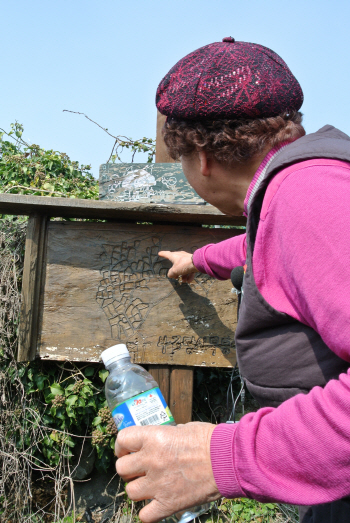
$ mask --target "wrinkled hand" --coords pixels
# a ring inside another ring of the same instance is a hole
[[[194,265],[192,259],[192,254],[184,251],[160,251],[158,255],[165,258],[169,260],[173,265],[168,272],[168,277],[176,279],[182,276],[182,283],[189,283],[194,280],[195,274],[199,272]]]
[[[126,491],[130,499],[137,501],[150,499],[153,500],[140,511],[139,516],[144,523],[154,523],[178,511],[218,499],[220,495],[215,482],[211,466],[210,451],[210,441],[215,425],[199,422],[175,426],[151,426],[126,428],[119,432],[116,443],[115,450],[118,457],[116,468],[119,475],[127,482]]]

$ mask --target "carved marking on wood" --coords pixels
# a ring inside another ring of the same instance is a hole
[[[160,336],[157,344],[162,350],[162,354],[168,354],[172,355],[181,348],[185,348],[187,354],[194,354],[192,353],[200,354],[211,351],[212,356],[216,356],[216,349],[220,348],[223,354],[228,355],[231,351],[235,349],[235,344],[232,338],[228,337],[210,336],[199,337],[191,336],[178,336],[174,335],[169,338],[166,336]]]
[[[79,361],[98,361],[101,351],[115,343],[126,342],[135,362],[152,364],[233,366],[235,362],[234,337],[236,296],[231,293],[231,283],[217,281],[204,274],[197,274],[193,285],[181,284],[166,277],[170,262],[158,256],[159,250],[186,250],[190,252],[205,244],[223,240],[233,235],[238,231],[171,226],[147,226],[143,225],[70,222],[51,222],[48,227],[48,235],[42,320],[38,352],[43,359],[71,359]]]
[[[155,237],[139,240],[134,240],[130,246],[125,241],[112,248],[109,264],[101,269],[102,279],[100,283],[96,299],[104,311],[111,325],[111,337],[125,342],[143,324],[152,308],[171,294],[173,290],[154,302],[146,301],[149,296],[149,283],[151,278],[166,277],[168,270],[157,254],[161,249],[161,240]],[[145,248],[146,256],[142,244],[148,243],[149,239],[154,244]]]
[[[170,290],[165,286],[165,292],[159,292],[156,297],[149,292],[151,279],[157,279],[160,290],[168,271],[168,263],[163,259],[158,257],[158,253],[162,248],[162,239],[153,235],[140,240],[134,240],[131,245],[124,241],[112,248],[109,265],[102,267],[101,272],[103,278],[100,283],[96,298],[97,302],[102,308],[111,325],[111,337],[125,342],[143,325],[153,307],[170,297],[175,291],[175,286],[179,286],[179,282],[175,282]],[[195,291],[198,286],[206,295],[214,280],[206,275],[197,275],[190,289]],[[167,353],[164,349],[163,354]],[[150,242],[151,246],[147,246]],[[174,354],[173,350],[170,354]]]

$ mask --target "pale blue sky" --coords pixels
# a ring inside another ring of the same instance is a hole
[[[25,125],[25,138],[44,147],[66,152],[75,161],[92,164],[92,171],[97,177],[99,164],[106,162],[113,140],[81,116],[63,113],[63,108],[83,112],[115,134],[123,134],[134,138],[155,137],[156,113],[154,102],[156,87],[163,76],[181,57],[199,47],[229,36],[239,40],[259,43],[272,49],[283,57],[301,84],[306,99],[302,108],[307,132],[312,132],[328,122],[350,134],[350,111],[349,94],[350,0],[296,0],[292,1],[260,0],[200,0],[136,0],[132,1],[106,0],[17,1],[13,2],[2,0],[0,4],[1,29],[0,33],[1,67],[0,127],[7,129],[16,120]],[[126,154],[123,159],[130,162],[130,155]],[[147,161],[140,155],[137,161]]]

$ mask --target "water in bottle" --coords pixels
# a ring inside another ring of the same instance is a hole
[[[100,354],[103,362],[109,373],[105,386],[107,403],[111,411],[118,430],[135,425],[141,426],[150,425],[176,425],[173,417],[154,378],[142,367],[131,362],[129,353],[126,345],[120,344],[109,348]],[[187,523],[207,511],[211,505],[207,503],[175,514],[162,521],[169,523]]]

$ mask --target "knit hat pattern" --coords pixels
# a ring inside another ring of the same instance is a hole
[[[156,96],[156,104],[159,111],[169,117],[185,119],[225,119],[254,118],[274,116],[286,111],[299,110],[303,102],[303,92],[298,82],[284,61],[273,51],[261,45],[247,42],[237,42],[231,37],[227,37],[223,41],[210,44],[195,50],[176,63],[159,84]]]

